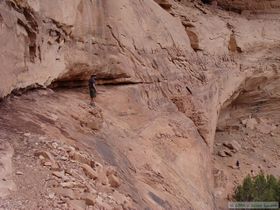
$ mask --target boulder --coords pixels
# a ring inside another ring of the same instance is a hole
[[[91,205],[94,206],[96,202],[97,195],[92,194],[88,193],[87,193],[83,195],[82,198],[86,203],[87,205]]]
[[[72,200],[76,199],[80,197],[78,193],[73,191],[72,189],[67,189],[60,187],[56,188],[53,189],[53,190],[55,193],[56,194],[67,198]]]
[[[219,152],[218,150],[218,155],[221,157],[226,157],[228,155],[224,152],[226,151],[221,150]]]
[[[109,167],[106,167],[106,175],[109,176],[112,174],[117,175],[117,171],[116,171],[115,167],[111,166],[107,166]]]
[[[109,176],[108,177],[109,183],[111,187],[116,188],[118,188],[119,187],[121,183],[119,179],[116,175],[112,174]]]
[[[86,164],[82,164],[84,165],[80,166],[84,169],[83,170],[88,177],[94,180],[98,178],[98,175],[96,171],[90,166]]]
[[[237,141],[233,140],[232,141],[228,141],[224,143],[223,144],[223,145],[232,151],[237,152],[241,149],[241,146]]]
[[[172,6],[172,2],[171,4],[170,0],[155,0],[155,2],[157,2],[162,8],[166,9],[170,9]]]
[[[52,169],[57,170],[60,168],[58,163],[57,163],[55,159],[51,153],[47,151],[36,151],[35,154],[35,156],[40,157],[41,160],[43,165],[48,162],[48,164],[46,164],[46,166],[50,166]],[[44,159],[41,158],[44,157]]]
[[[232,154],[230,150],[224,150],[224,153],[228,156],[232,157]]]
[[[248,118],[250,119],[245,119],[241,121],[244,126],[245,124],[246,128],[250,128],[248,129],[254,130],[255,128],[258,123],[256,119],[254,118]]]
[[[64,188],[71,188],[69,189],[76,187],[83,187],[83,185],[76,182],[70,181],[66,182],[63,182],[59,184]]]
[[[106,175],[106,171],[102,170],[98,171],[97,174],[98,178],[97,178],[99,182],[103,185],[107,185],[108,183],[108,179]]]
[[[70,158],[81,163],[91,165],[92,161],[91,159],[84,154],[78,153],[80,152],[74,151],[73,150],[69,152],[69,154]]]

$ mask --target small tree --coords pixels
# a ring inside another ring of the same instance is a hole
[[[248,175],[243,181],[242,185],[239,185],[235,190],[233,198],[237,201],[260,201],[267,202],[276,201],[280,202],[280,179],[278,180],[272,175],[268,175],[266,176],[262,173],[254,177],[252,177]]]
[[[254,197],[253,198],[254,192],[254,183],[251,177],[249,176],[248,176],[243,180],[243,184],[238,186],[235,191],[234,198],[237,201],[252,201]]]

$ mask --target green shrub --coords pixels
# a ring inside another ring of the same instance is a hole
[[[233,197],[235,201],[248,201],[246,202],[254,201],[256,202],[261,201],[265,202],[276,201],[280,202],[280,179],[278,180],[272,175],[266,175],[266,177],[263,173],[256,176],[257,177],[252,177],[248,175],[243,181],[243,183],[236,188]]]

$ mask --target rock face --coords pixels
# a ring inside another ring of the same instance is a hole
[[[83,102],[87,96],[74,91],[29,95],[24,100],[28,107],[21,106],[20,99],[13,102],[15,105],[2,108],[1,122],[6,125],[0,131],[5,133],[9,127],[18,127],[21,118],[30,117],[29,121],[39,126],[41,131],[52,137],[75,142],[83,149],[90,149],[99,154],[104,161],[118,167],[126,183],[121,182],[114,174],[110,174],[104,183],[108,181],[114,187],[119,187],[120,183],[128,186],[123,190],[131,193],[132,198],[137,201],[138,208],[167,209],[215,209],[212,155],[217,123],[226,129],[228,121],[235,105],[258,104],[266,102],[269,107],[273,107],[269,100],[279,100],[279,64],[280,22],[278,1],[217,0],[218,7],[197,1],[149,0],[47,0],[5,0],[0,2],[0,60],[1,64],[0,91],[0,99],[13,92],[17,93],[19,89],[54,86],[62,87],[81,86],[94,73],[102,91],[98,95],[97,101],[98,109],[92,110]],[[85,157],[72,152],[71,157],[74,161],[83,161],[84,170],[92,180],[98,179],[98,173],[92,170],[91,162]],[[18,122],[6,118],[5,113],[15,114],[12,109],[18,110]],[[228,141],[227,145],[236,146]],[[39,97],[38,101],[31,97]],[[220,156],[228,156],[223,152]],[[31,99],[37,102],[31,104]]]
[[[55,80],[72,80],[77,81],[85,79],[92,73],[97,73],[99,78],[119,82],[151,82],[162,76],[157,69],[167,74],[172,72],[156,67],[157,63],[166,64],[166,68],[171,69],[169,61],[159,55],[163,52],[167,53],[166,48],[174,48],[174,54],[183,51],[190,51],[189,41],[180,22],[168,14],[153,1],[146,1],[142,4],[137,1],[133,3],[128,0],[123,0],[114,2],[104,1],[77,0],[73,1],[46,2],[41,0],[33,1],[1,1],[1,45],[6,47],[1,48],[2,75],[1,80],[1,97],[5,96],[14,89],[37,85],[47,86]],[[158,24],[163,16],[165,20],[162,24]],[[171,24],[173,29],[166,30]],[[145,16],[141,14],[148,12]],[[158,61],[153,59],[157,57]]]
[[[269,11],[273,10],[277,12],[278,9],[278,11],[280,5],[279,1],[275,0],[262,0],[258,1],[252,0],[217,0],[218,5],[219,5],[224,8],[231,9],[229,10],[237,11],[241,12],[245,10],[256,11],[262,11],[266,10]]]

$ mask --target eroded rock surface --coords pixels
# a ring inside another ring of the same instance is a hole
[[[120,0],[115,1],[101,0],[46,1],[42,0],[5,0],[0,2],[0,59],[1,63],[0,98],[5,97],[12,92],[19,96],[7,98],[1,105],[1,133],[6,134],[2,137],[15,149],[14,157],[21,155],[29,148],[30,135],[38,137],[40,144],[50,139],[80,148],[81,153],[71,149],[67,155],[57,156],[67,161],[81,162],[81,173],[87,173],[91,181],[97,181],[98,190],[106,195],[98,196],[91,194],[83,195],[83,199],[78,198],[74,192],[67,190],[63,207],[86,208],[96,203],[106,209],[110,207],[110,196],[117,196],[114,202],[126,209],[122,195],[126,193],[131,197],[133,208],[170,209],[216,209],[217,201],[225,202],[225,195],[230,194],[235,185],[229,183],[233,180],[241,180],[248,170],[236,179],[228,176],[227,163],[232,170],[236,159],[222,160],[244,154],[249,144],[240,142],[239,130],[242,124],[247,129],[257,129],[264,135],[277,135],[278,108],[274,105],[279,96],[279,36],[280,28],[278,1],[234,1],[218,0],[206,5],[200,1]],[[36,154],[40,167],[45,167],[44,173],[53,176],[48,169],[57,170],[54,177],[67,180],[67,174],[54,157],[46,154],[54,149]],[[88,99],[84,89],[70,89],[84,84],[92,73],[97,74],[98,90],[97,109],[88,106]],[[235,131],[239,133],[226,140],[235,140],[239,151],[224,150],[224,138],[217,134],[215,147],[215,134],[217,125],[220,132]],[[16,171],[20,172],[16,177],[31,173],[41,185],[46,178],[41,172],[30,170],[28,164],[20,167],[16,158],[13,163]],[[98,171],[87,154],[94,154],[99,161],[116,167],[119,177],[115,174],[108,175],[102,170]],[[7,208],[17,208],[26,199],[20,190],[3,201]],[[64,90],[41,90],[21,95],[21,89],[31,89],[50,86],[67,88]],[[81,184],[72,179],[63,181],[62,188],[72,189]],[[108,195],[105,186],[118,187],[117,193]],[[24,160],[34,168],[39,167],[27,154]],[[13,195],[20,195],[15,207],[10,205]],[[25,207],[36,209],[36,199]],[[48,198],[59,201],[59,197],[50,192]],[[27,185],[14,177],[15,183],[20,186]],[[221,155],[213,162],[212,153]],[[39,195],[40,189],[34,189],[33,195]],[[268,111],[273,110],[273,123]],[[265,115],[253,116],[256,111]],[[275,167],[269,164],[258,168]],[[256,117],[257,124],[249,123]],[[34,197],[41,200],[45,197]]]

